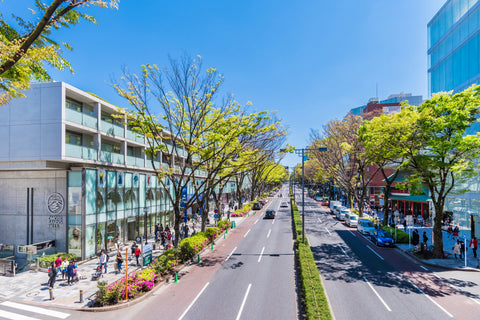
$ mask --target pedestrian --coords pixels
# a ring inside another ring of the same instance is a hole
[[[70,261],[68,266],[67,269],[67,285],[72,285],[75,275],[75,266],[73,261],[74,260]]]
[[[457,259],[457,255],[458,255],[460,259],[461,257],[461,248],[460,241],[457,240],[457,241],[452,249],[453,249],[453,251],[455,259]]]
[[[407,232],[407,225],[406,218],[404,218],[403,221],[404,231]]]
[[[469,245],[473,252],[474,256],[474,258],[477,258],[477,252],[478,242],[476,238],[477,237],[473,237],[471,240]]]
[[[48,282],[48,286],[53,289],[56,278],[57,273],[57,269],[54,262],[52,262],[48,270],[48,275],[49,279]]]
[[[457,226],[456,225],[453,231],[453,236],[454,238],[458,238],[459,234],[459,227]]]
[[[160,236],[161,238],[161,245],[164,249],[165,248],[165,244],[166,232],[164,231],[162,231]]]
[[[117,268],[117,274],[121,273],[121,270],[123,261],[123,257],[120,251],[118,251],[117,254],[116,258]]]
[[[131,246],[131,257],[132,259],[135,254],[135,251],[137,247],[136,242],[134,241]]]
[[[461,259],[465,258],[464,257],[465,251],[465,245],[464,241],[459,240],[460,244],[461,255]]]
[[[141,251],[139,247],[137,246],[135,249],[135,254],[137,266],[139,265],[139,257],[141,253]]]
[[[57,271],[56,276],[57,276],[60,271],[61,273],[61,268],[60,268],[62,264],[63,260],[62,262],[61,255],[58,255],[57,259],[55,261],[55,267]]]
[[[105,271],[103,272],[106,273],[107,273],[107,257],[109,257],[105,254],[105,250],[102,249],[100,254],[99,261],[100,264]]]
[[[66,257],[65,260],[64,259],[61,266],[62,280],[65,280],[67,273],[67,268],[69,264],[68,260]]]
[[[423,243],[425,243],[426,244],[428,240],[428,238],[425,231],[423,233]]]
[[[415,229],[412,234],[412,243],[415,247],[416,246],[419,244],[419,236],[418,231],[419,230]]]

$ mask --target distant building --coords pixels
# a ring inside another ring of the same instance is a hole
[[[384,100],[380,100],[376,97],[370,98],[367,104],[362,106],[351,109],[348,114],[356,115],[371,119],[375,116],[382,114],[391,114],[399,112],[401,108],[401,103],[405,101],[410,105],[419,106],[423,101],[422,95],[414,96],[410,93],[401,93],[399,94],[392,94]]]

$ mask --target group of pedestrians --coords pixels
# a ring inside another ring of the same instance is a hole
[[[175,234],[174,230],[171,230],[168,225],[164,228],[163,229],[163,225],[157,226],[159,225],[155,225],[155,241],[156,243],[160,242],[160,244],[163,248],[168,249],[172,248],[173,244],[175,240]],[[183,225],[180,232],[184,237],[186,233],[187,235],[187,229],[185,229],[185,225]]]
[[[48,269],[48,286],[53,289],[57,277],[61,272],[62,276],[62,280],[67,279],[67,285],[73,285],[73,283],[79,280],[79,276],[78,267],[77,263],[73,260],[69,261],[65,258],[64,261],[61,256],[62,255],[58,255],[57,259],[51,263]]]

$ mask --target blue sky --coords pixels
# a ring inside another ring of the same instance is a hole
[[[368,0],[304,1],[264,0],[229,1],[225,0],[180,0],[172,1],[150,0],[121,0],[119,10],[90,7],[83,11],[97,18],[98,26],[85,22],[71,28],[54,31],[54,40],[68,42],[75,50],[65,54],[74,67],[75,73],[52,71],[53,80],[67,82],[87,92],[92,92],[121,107],[128,107],[124,100],[118,97],[111,86],[111,78],[120,78],[122,65],[136,72],[141,64],[150,63],[162,66],[167,64],[168,55],[176,58],[185,53],[202,56],[204,66],[217,68],[225,77],[223,92],[232,94],[241,104],[252,101],[254,110],[273,110],[289,130],[288,142],[299,149],[308,146],[310,129],[317,130],[334,118],[343,118],[349,109],[365,104],[375,93],[378,84],[378,96],[382,99],[393,93],[405,92],[427,97],[427,23],[447,0]],[[2,0],[0,4],[0,12],[5,15],[12,13],[26,17],[33,2],[29,0]],[[281,163],[292,166],[301,160],[293,154],[287,156]]]

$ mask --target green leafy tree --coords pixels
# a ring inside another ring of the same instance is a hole
[[[73,72],[71,65],[62,55],[62,47],[50,37],[53,29],[58,29],[62,27],[69,27],[78,23],[82,19],[96,23],[93,17],[78,10],[91,5],[97,6],[118,8],[118,0],[54,0],[48,5],[39,0],[35,0],[35,10],[31,9],[33,21],[14,15],[11,23],[8,22],[4,15],[0,13],[0,106],[7,104],[11,99],[24,96],[22,91],[30,88],[30,82],[34,80],[39,81],[51,81],[47,70],[47,66],[61,70],[68,69]],[[64,47],[71,50],[70,44],[63,43]]]
[[[457,94],[445,93],[436,94],[417,108],[408,105],[403,112],[414,119],[410,122],[414,124],[409,128],[405,152],[407,157],[404,165],[412,169],[414,173],[409,180],[413,184],[422,182],[428,187],[435,211],[433,230],[434,236],[434,246],[433,253],[435,257],[443,257],[442,224],[445,200],[455,187],[476,174],[474,167],[474,159],[480,154],[480,133],[466,134],[468,128],[477,121],[480,102],[479,86],[475,86]]]

